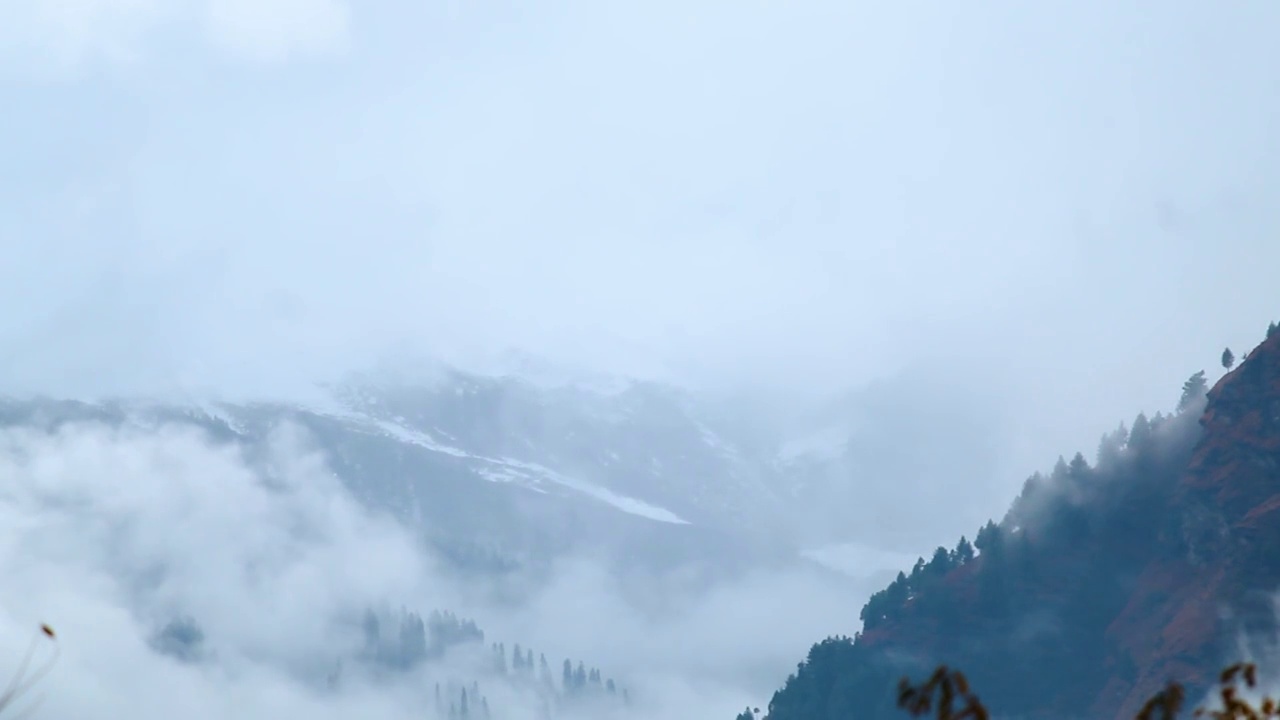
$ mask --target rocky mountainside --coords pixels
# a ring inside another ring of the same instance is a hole
[[[1004,519],[982,526],[972,543],[966,538],[919,561],[866,603],[861,633],[819,642],[768,705],[771,720],[900,717],[893,695],[899,676],[921,676],[941,662],[962,669],[997,717],[1058,718],[1089,717],[1128,718],[1169,679],[1184,681],[1195,692],[1208,688],[1222,665],[1249,653],[1254,657],[1275,656],[1277,623],[1274,597],[1280,582],[1280,335],[1273,327],[1265,341],[1206,393],[1203,372],[1187,380],[1176,414],[1139,417],[1103,438],[1093,466],[1079,453],[1069,462],[1061,457],[1050,475],[1032,475]]]
[[[45,398],[0,399],[0,426],[53,427],[78,420],[147,428],[166,423],[198,428],[211,436],[258,453],[281,426],[300,426],[357,498],[418,528],[459,567],[492,570],[545,562],[571,552],[596,552],[633,566],[669,567],[692,562],[727,570],[756,561],[793,560],[798,552],[852,575],[871,576],[897,564],[894,547],[915,547],[901,501],[944,472],[973,477],[984,466],[983,425],[951,412],[974,404],[920,378],[905,378],[833,398],[824,405],[781,418],[771,403],[743,397],[709,396],[666,384],[570,372],[522,358],[511,367],[463,370],[427,362],[380,368],[284,401],[218,402],[203,398],[129,399],[95,402]],[[964,497],[947,497],[946,502],[959,508]],[[921,443],[939,451],[919,454]]]
[[[596,553],[631,567],[669,568],[687,564],[727,571],[750,563],[795,560],[798,547],[786,533],[789,518],[785,479],[776,460],[779,441],[749,424],[750,419],[671,386],[633,381],[592,382],[524,373],[488,374],[436,367],[422,374],[382,373],[357,376],[287,402],[146,401],[131,399],[91,402],[45,398],[0,399],[0,427],[53,429],[74,422],[97,422],[120,427],[153,428],[166,425],[198,429],[216,441],[239,445],[251,456],[262,454],[270,438],[284,426],[299,428],[359,500],[416,527],[460,569],[488,572],[546,563],[569,552]]]

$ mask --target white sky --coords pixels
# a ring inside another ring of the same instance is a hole
[[[943,368],[1008,414],[1037,465],[1094,441],[1120,418],[1172,405],[1182,378],[1214,366],[1224,344],[1247,350],[1276,316],[1275,268],[1280,266],[1280,3],[1114,2],[855,3],[850,1],[563,3],[276,0],[8,0],[0,3],[0,349],[0,389],[70,393],[152,390],[187,385],[257,393],[362,364],[389,350],[421,350],[464,358],[515,346],[578,364],[813,395],[922,367]]]

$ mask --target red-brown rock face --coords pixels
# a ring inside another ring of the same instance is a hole
[[[1166,538],[1169,549],[1178,548],[1177,554],[1151,559],[1128,604],[1107,631],[1115,655],[1125,655],[1140,671],[1132,683],[1115,682],[1093,703],[1096,712],[1130,719],[1148,697],[1174,678],[1203,686],[1213,682],[1218,664],[1229,659],[1237,627],[1225,618],[1235,617],[1247,628],[1265,627],[1274,620],[1266,598],[1280,585],[1280,335],[1276,335],[1253,351],[1247,359],[1210,391],[1202,423],[1205,432],[1174,495],[1174,510],[1179,514],[1181,538]]]

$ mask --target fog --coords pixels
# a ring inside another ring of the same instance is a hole
[[[409,348],[466,359],[515,347],[590,367],[817,396],[911,370],[916,364],[961,366],[954,381],[984,388],[1009,423],[1005,445],[1028,444],[1018,468],[1093,442],[1119,418],[1164,405],[1185,375],[1215,363],[1223,345],[1249,346],[1272,318],[1269,272],[1280,254],[1275,196],[1280,108],[1274,3],[1164,3],[1157,14],[1133,2],[873,6],[812,0],[792,3],[654,2],[626,9],[578,1],[531,8],[500,3],[309,0],[170,2],[25,0],[0,9],[4,150],[0,336],[5,386],[82,393],[200,386],[262,394]]]
[[[469,368],[492,367],[512,349],[577,372],[652,378],[737,402],[770,421],[795,418],[798,435],[850,402],[871,445],[920,458],[910,492],[949,499],[921,515],[942,542],[1005,509],[1025,476],[1096,442],[1122,419],[1171,407],[1186,376],[1216,366],[1224,345],[1244,353],[1276,316],[1273,269],[1280,263],[1280,57],[1277,3],[1131,2],[863,4],[830,0],[618,4],[368,0],[15,0],[0,7],[0,394],[292,397],[349,372],[431,358]],[[4,598],[4,647],[17,647],[43,617],[64,632],[59,713],[196,714],[421,714],[411,685],[390,693],[355,682],[330,703],[289,673],[345,639],[332,618],[376,600],[425,612],[458,601],[404,528],[365,514],[302,446],[280,445],[289,491],[272,496],[239,460],[195,437],[83,429],[61,439],[6,435],[7,482],[5,571],[25,593]],[[740,710],[742,696],[771,686],[824,633],[854,631],[858,601],[810,590],[808,576],[751,580],[649,623],[591,559],[579,559],[519,615],[468,610],[487,630],[633,674],[666,717]],[[145,639],[178,606],[195,615],[219,650],[208,665],[185,666],[155,653]],[[814,605],[786,622],[766,621],[800,602]],[[275,569],[258,580],[243,578],[245,564]]]
[[[522,644],[546,653],[557,673],[561,658],[586,659],[630,688],[636,713],[670,718],[731,716],[748,702],[763,703],[816,638],[840,631],[856,621],[856,608],[813,575],[800,572],[752,576],[668,607],[658,616],[623,595],[617,580],[588,558],[570,559],[518,611],[486,605],[440,571],[409,529],[365,509],[342,488],[303,434],[286,428],[274,439],[267,464],[251,464],[237,451],[180,428],[116,430],[79,424],[53,434],[11,430],[0,435],[0,474],[7,479],[0,501],[0,570],[11,589],[0,608],[0,646],[7,648],[1,671],[14,671],[30,634],[43,621],[55,627],[61,652],[53,671],[36,689],[46,694],[39,711],[46,717],[108,716],[137,718],[192,717],[431,717],[433,680],[485,677],[473,655],[484,657],[485,644],[380,680],[359,674],[360,616],[368,608],[452,609],[479,622],[488,641]],[[482,679],[497,717],[537,717],[538,705],[516,689]],[[194,622],[204,637],[184,654],[165,653],[156,640],[168,624],[184,618]],[[340,662],[346,672],[336,690],[325,683]],[[43,663],[50,649],[42,647],[34,665]]]

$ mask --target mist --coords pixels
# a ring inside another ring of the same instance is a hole
[[[305,435],[295,428],[280,429],[264,462],[251,462],[240,449],[175,425],[146,431],[84,423],[51,433],[9,430],[0,435],[0,471],[7,480],[0,504],[4,522],[0,569],[12,589],[0,610],[0,645],[10,649],[2,669],[13,671],[32,630],[45,621],[56,629],[61,655],[49,676],[37,688],[45,696],[39,711],[49,718],[101,713],[126,717],[347,717],[355,713],[391,718],[432,716],[431,683],[479,676],[497,717],[538,717],[536,699],[485,673],[486,643],[503,641],[545,651],[558,673],[560,658],[586,659],[628,686],[636,713],[675,718],[712,717],[764,702],[814,637],[836,632],[856,621],[856,611],[811,571],[752,576],[698,595],[680,594],[656,613],[624,594],[619,579],[586,557],[569,559],[518,609],[488,605],[445,573],[409,527],[365,509],[340,485]],[[372,607],[418,610],[462,608],[484,628],[487,641],[388,677],[360,667],[360,617]],[[195,624],[199,640],[178,654],[159,641],[175,621]]]
[[[620,578],[600,555],[574,550],[513,608],[444,570],[415,527],[338,478],[347,449],[283,429],[265,459],[182,425],[4,429],[4,569],[19,592],[0,602],[0,648],[20,648],[42,620],[57,626],[62,654],[44,710],[54,716],[415,715],[437,711],[425,687],[486,662],[465,653],[397,677],[337,668],[360,667],[360,615],[369,607],[454,610],[480,623],[488,640],[523,643],[628,678],[638,711],[661,717],[712,717],[764,702],[815,639],[857,631],[860,603],[909,561],[1005,512],[1027,475],[1079,450],[1088,455],[1120,420],[1172,407],[1183,379],[1253,345],[1275,315],[1274,268],[1280,264],[1280,49],[1280,5],[1116,2],[872,5],[834,1],[609,4],[388,0],[19,0],[0,7],[0,398],[157,400],[186,408],[214,403],[315,402],[325,389],[366,375],[428,385],[455,369],[473,378],[555,375],[566,383],[646,381],[636,406],[695,406],[661,464],[654,449],[676,424],[674,410],[625,427],[634,485],[700,511],[753,488],[756,516],[717,516],[717,530],[771,530],[797,544],[794,565],[755,569],[709,589],[671,577]],[[492,406],[459,404],[457,424],[495,435],[494,448],[465,447],[442,423],[417,429],[445,455],[511,471],[516,447],[557,456],[563,436],[609,422],[557,408],[538,415],[497,391]],[[157,632],[191,617],[207,640],[194,661],[158,651]],[[563,498],[527,476],[529,495],[510,501],[486,486],[476,525],[489,507],[550,507]],[[555,459],[585,483],[610,473],[609,446]],[[453,481],[406,475],[401,447],[375,459],[389,485]],[[689,462],[684,439],[710,445],[727,437],[724,464]],[[498,682],[491,696],[535,717],[537,703]],[[657,503],[598,484],[595,499]],[[611,418],[631,408],[591,399],[580,404]],[[609,514],[581,526],[608,530],[624,521]]]
[[[1017,472],[1084,444],[1134,410],[1165,406],[1168,389],[1215,360],[1223,345],[1245,346],[1271,318],[1268,269],[1277,261],[1277,120],[1273,4],[1168,3],[1155,18],[1136,5],[1090,2],[1035,8],[1005,1],[962,10],[938,4],[885,9],[816,0],[783,4],[701,3],[696,10],[663,1],[625,10],[572,1],[534,10],[496,3],[298,2],[56,3],[37,0],[5,6],[0,61],[6,104],[1,236],[8,248],[0,282],[0,376],[7,387],[76,395],[191,390],[246,395],[277,394],[411,350],[472,364],[513,347],[578,367],[813,398],[944,363],[1017,427],[997,439],[1015,449]]]

